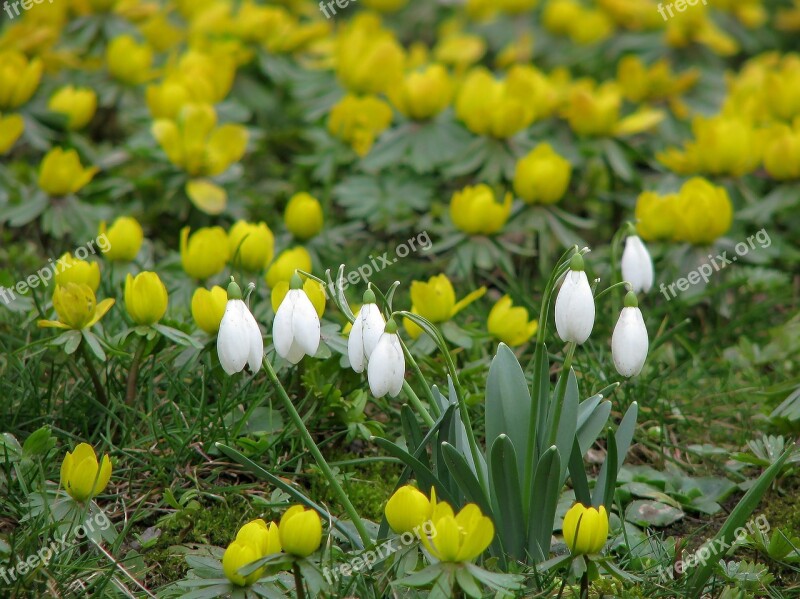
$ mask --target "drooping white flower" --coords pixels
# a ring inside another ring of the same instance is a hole
[[[350,363],[354,371],[358,373],[363,372],[365,365],[376,347],[381,336],[384,332],[385,322],[382,314],[375,301],[375,294],[369,288],[364,295],[364,302],[352,325],[348,340],[348,354]]]
[[[296,364],[306,355],[313,356],[317,351],[320,341],[320,321],[315,308],[303,289],[302,280],[296,273],[292,278],[290,288],[278,309],[273,322],[273,342],[278,354],[292,364]]]
[[[403,388],[405,373],[405,360],[403,350],[396,332],[398,327],[391,318],[385,327],[385,331],[381,335],[377,344],[370,357],[367,368],[369,385],[372,393],[376,398],[382,397],[388,393],[392,397],[396,397]]]
[[[615,326],[612,337],[612,355],[615,366],[620,375],[627,377],[632,377],[637,375],[641,372],[647,356],[649,347],[649,339],[646,327],[634,293],[629,291],[625,299],[625,305]]]
[[[227,374],[232,375],[243,370],[247,363],[251,371],[256,372],[261,368],[264,352],[263,339],[258,323],[243,300],[240,288],[234,281],[228,287],[228,300],[225,312],[221,321],[217,338],[217,350],[220,363]]]
[[[625,245],[621,261],[622,278],[631,284],[633,293],[645,293],[649,292],[653,285],[654,277],[654,269],[652,259],[647,248],[641,239],[637,235],[632,235],[626,238]]]
[[[556,299],[555,310],[555,321],[558,334],[563,341],[583,344],[591,334],[595,317],[595,307],[594,298],[584,268],[584,262],[581,254],[576,254],[571,258],[570,269],[566,274]]]

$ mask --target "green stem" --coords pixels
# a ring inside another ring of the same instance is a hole
[[[555,396],[555,402],[553,418],[550,424],[550,433],[548,446],[555,445],[557,436],[560,417],[562,412],[568,377],[570,372],[574,354],[577,344],[573,342],[569,342],[567,347],[567,351],[562,370],[556,389]]]
[[[320,451],[280,381],[269,359],[265,355],[264,362],[268,375],[275,385],[279,396],[303,440],[306,447],[313,457],[339,500],[352,521],[365,547],[372,546],[372,541],[358,513],[335,477],[333,472]]]
[[[305,599],[305,592],[303,579],[302,574],[299,567],[299,565],[296,561],[293,565],[293,569],[297,599]]]
[[[441,411],[433,396],[431,388],[428,384],[417,362],[408,349],[404,341],[398,336],[402,348],[407,361],[411,367],[420,383],[425,390],[429,403],[437,418],[441,415]]]
[[[139,340],[137,348],[135,352],[127,378],[126,395],[125,401],[128,406],[133,405],[136,395],[137,381],[142,359],[146,345],[146,339],[142,336]]]
[[[416,394],[408,383],[409,382],[403,381],[403,389],[407,397],[411,403],[418,412],[428,426],[432,428],[435,424],[435,422]]]
[[[104,406],[108,406],[108,398],[97,371],[83,342],[81,342],[79,346],[82,356],[86,365],[96,393],[100,402]]]
[[[604,290],[600,292],[595,295],[595,303],[603,296],[616,288],[629,285],[628,281],[621,281],[614,284]],[[618,310],[613,313],[617,314]]]

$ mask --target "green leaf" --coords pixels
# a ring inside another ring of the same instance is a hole
[[[454,446],[444,441],[441,445],[443,458],[446,465],[450,473],[457,484],[459,489],[466,497],[468,501],[476,503],[487,516],[494,518],[494,511],[475,474],[468,464],[466,459]]]
[[[458,568],[455,573],[456,581],[458,585],[466,595],[477,599],[481,599],[484,594],[475,581],[475,580],[471,573],[466,568]]]
[[[521,480],[517,466],[517,459],[514,444],[508,436],[502,434],[495,439],[491,447],[489,463],[490,487],[492,491],[492,500],[494,517],[505,552],[514,558],[521,561],[525,560],[526,541],[524,532],[525,524],[522,505]]]
[[[669,525],[683,518],[684,512],[679,508],[674,507],[658,501],[644,500],[637,500],[630,503],[626,509],[625,514],[626,521],[633,523],[639,526],[664,527]]]
[[[408,404],[404,404],[401,409],[401,422],[405,441],[410,453],[415,454],[418,448],[422,445],[423,437],[422,431],[418,422],[415,414]],[[427,464],[427,454],[423,452],[420,456],[420,460]]]
[[[577,436],[579,443],[581,458],[588,450],[595,442],[606,425],[611,412],[612,406],[611,401],[602,401],[597,404],[582,422],[579,413]],[[582,406],[591,400],[587,400],[580,405]]]
[[[593,506],[607,505],[611,499],[606,495],[607,481],[609,477],[613,478],[615,483],[633,439],[638,413],[638,402],[633,402],[626,412],[615,434],[615,459],[610,461],[607,457],[601,468],[595,487],[593,499]],[[602,497],[598,494],[602,492]]]
[[[583,461],[583,454],[580,448],[578,439],[575,438],[569,464],[569,471],[576,500],[587,506],[591,503],[591,494],[587,477]]]
[[[562,486],[560,474],[561,470],[561,461],[559,451],[556,446],[551,446],[542,456],[537,465],[530,495],[528,551],[538,563],[547,558],[550,547],[550,543],[558,500]]]
[[[574,371],[570,368],[567,378],[566,386],[560,418],[558,423],[553,423],[553,426],[557,427],[556,434],[556,445],[560,456],[569,456],[572,450],[576,433],[579,396],[578,386]],[[568,464],[568,460],[564,459],[560,464],[559,479],[562,486],[565,480]]]
[[[607,455],[595,486],[593,498],[593,506],[598,507],[601,505],[609,506],[614,504],[614,495],[618,473],[618,469],[612,465],[618,463],[616,438],[609,429],[607,437]]]
[[[101,362],[105,362],[106,358],[106,355],[103,349],[97,336],[90,332],[86,330],[82,330],[81,333],[83,337],[94,354]]]

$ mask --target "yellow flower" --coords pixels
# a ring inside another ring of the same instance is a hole
[[[333,107],[329,116],[327,126],[330,133],[350,145],[359,156],[365,156],[372,147],[377,136],[391,124],[392,118],[392,111],[389,105],[375,96],[360,97],[348,94]]]
[[[252,573],[245,577],[238,574],[238,570],[255,561],[262,558],[256,546],[234,540],[226,549],[223,555],[222,564],[225,575],[231,582],[238,586],[245,587],[251,585],[259,579],[264,573],[264,568],[260,568]]]
[[[231,227],[228,234],[228,246],[230,255],[234,265],[250,272],[260,272],[271,262],[274,254],[274,237],[272,232],[264,222],[252,223],[240,220]]]
[[[800,119],[794,130],[785,125],[777,125],[770,131],[764,155],[764,164],[765,168],[772,178],[778,180],[792,180],[800,178]]]
[[[496,233],[502,229],[510,215],[512,204],[512,196],[510,192],[506,194],[501,204],[497,203],[494,191],[487,185],[481,184],[474,187],[467,187],[460,191],[455,193],[450,203],[450,216],[455,226],[463,232],[473,235],[477,234],[488,235]]]
[[[527,98],[533,110],[536,120],[554,115],[561,104],[564,93],[562,89],[564,82],[559,81],[566,75],[568,81],[569,73],[563,70],[555,72],[549,77],[531,65],[527,64],[520,64],[512,67],[508,72],[506,84],[510,94],[514,96]]]
[[[191,101],[190,93],[180,80],[172,79],[167,79],[157,84],[149,85],[146,90],[146,101],[151,114],[154,119],[176,119],[178,116],[182,107]]]
[[[366,7],[382,12],[395,12],[403,8],[408,4],[408,0],[363,0]]]
[[[531,10],[537,6],[539,0],[499,0],[497,3],[498,7],[505,12],[511,14],[519,14]]]
[[[573,24],[581,18],[583,10],[582,5],[574,0],[549,0],[545,6],[542,17],[545,28],[550,32],[556,35],[567,35],[573,26]]]
[[[20,114],[11,114],[6,116],[0,115],[0,155],[7,153],[14,145],[24,131],[24,120]]]
[[[312,279],[308,278],[304,281],[303,289],[314,307],[320,318],[324,312],[327,297],[325,289],[320,283]],[[276,314],[279,307],[288,292],[290,288],[290,281],[286,280],[279,280],[271,289],[271,303],[273,310]]]
[[[323,214],[322,207],[318,200],[306,192],[303,192],[293,195],[286,207],[284,215],[284,221],[287,228],[296,238],[303,240],[307,240],[319,234],[323,227]]]
[[[510,42],[498,54],[495,60],[495,65],[499,68],[504,69],[516,64],[524,63],[528,63],[533,59],[534,43],[534,39],[532,34],[526,31]]]
[[[117,218],[108,229],[104,220],[100,224],[99,233],[108,239],[108,249],[104,253],[105,257],[112,261],[129,262],[136,258],[143,242],[144,236],[142,228],[136,219],[132,217],[123,216]]]
[[[36,324],[41,328],[57,328],[77,330],[88,329],[99,321],[115,303],[115,299],[105,299],[98,304],[93,290],[86,284],[67,283],[63,285],[57,284],[53,294],[53,306],[58,317],[58,321],[40,320]]]
[[[34,94],[40,82],[43,69],[43,63],[39,58],[29,59],[22,53],[14,50],[0,51],[0,109],[16,108],[26,103]]]
[[[143,22],[138,27],[140,33],[157,52],[165,52],[173,48],[183,40],[184,36],[184,31],[170,21],[168,14],[163,10],[153,14]]]
[[[65,285],[69,283],[79,284],[85,284],[95,293],[99,287],[100,281],[100,270],[98,262],[90,262],[73,258],[70,252],[66,253],[58,259],[55,275],[55,280],[58,285]]]
[[[491,335],[510,346],[518,346],[527,342],[538,331],[538,320],[528,320],[529,316],[528,311],[523,307],[512,307],[512,299],[506,294],[492,308],[488,316],[487,327]]]
[[[226,308],[228,299],[226,290],[219,286],[215,286],[210,290],[200,288],[196,289],[192,297],[191,308],[193,318],[200,329],[212,335],[217,333]]]
[[[596,9],[582,9],[578,18],[571,23],[569,29],[568,34],[571,40],[577,44],[582,45],[588,45],[595,44],[607,39],[613,35],[614,31],[614,24],[612,20],[604,11]]]
[[[666,41],[669,46],[681,48],[688,46],[693,43],[699,43],[707,46],[715,53],[722,56],[729,56],[735,54],[739,48],[735,39],[721,30],[714,22],[709,14],[707,5],[699,3],[688,10],[682,12],[677,11],[668,19],[665,36]]]
[[[598,86],[592,80],[582,80],[573,85],[562,113],[575,133],[581,136],[622,136],[635,134],[651,129],[660,123],[665,115],[661,111],[644,108],[620,120],[620,114],[623,98],[618,85],[610,81]]]
[[[486,52],[486,41],[480,36],[455,31],[440,38],[433,51],[434,56],[437,61],[455,68],[458,73],[462,73],[465,69],[481,60]]]
[[[604,506],[600,505],[599,510],[593,507],[586,508],[582,503],[576,503],[565,515],[562,528],[564,539],[572,554],[577,555],[595,554],[600,552],[604,546],[608,537],[609,521],[608,516]]]
[[[108,45],[106,52],[106,57],[109,73],[116,79],[124,83],[135,85],[141,84],[151,78],[151,68],[153,60],[153,51],[146,42],[139,44],[132,36],[125,34],[114,38]]]
[[[168,304],[168,291],[156,273],[144,271],[134,276],[127,274],[124,293],[126,311],[135,323],[139,325],[151,325],[157,323],[165,314]]]
[[[267,523],[262,519],[255,519],[242,526],[237,533],[235,541],[251,546],[256,547],[261,556],[265,556],[280,553],[282,549],[280,542],[280,538],[278,526],[273,522]]]
[[[636,205],[635,212],[637,223],[637,230],[642,239],[648,241],[673,239],[675,235],[676,224],[678,219],[677,208],[677,194],[672,194],[665,196],[661,196],[654,192],[646,191],[639,195]]]
[[[61,484],[70,496],[77,501],[83,502],[94,497],[103,491],[108,484],[112,471],[112,464],[108,455],[104,455],[99,464],[94,448],[90,444],[80,443],[72,453],[67,452],[62,463],[60,472]]]
[[[38,184],[40,188],[51,196],[58,197],[77,192],[90,182],[99,169],[95,167],[83,168],[77,153],[74,149],[66,151],[59,147],[55,147],[46,154],[41,163]]]
[[[498,81],[482,66],[470,71],[459,90],[455,105],[457,117],[473,132],[480,135],[488,135],[502,139],[507,138],[526,128],[534,121],[535,115],[530,100],[519,93],[505,81]]]
[[[217,126],[217,116],[213,106],[206,104],[188,104],[182,107],[177,120],[159,119],[152,124],[152,133],[171,162],[193,176],[213,176],[221,174],[232,164],[241,159],[245,152],[248,136],[246,128],[240,125],[228,124]]]
[[[486,550],[493,540],[495,531],[493,523],[489,518],[483,515],[479,507],[474,503],[467,504],[456,516],[449,504],[442,502],[435,506],[431,521],[436,534],[432,536],[423,535],[420,539],[432,556],[443,562],[470,562],[476,559]]]
[[[229,257],[228,250],[228,239],[225,230],[219,226],[198,229],[190,236],[190,227],[185,227],[181,230],[180,247],[181,263],[184,270],[188,275],[196,279],[204,279],[219,273],[224,269]]]
[[[301,270],[306,272],[310,272],[312,267],[312,260],[310,255],[306,249],[300,245],[295,248],[284,250],[274,261],[267,271],[266,276],[267,285],[272,289],[280,281],[289,281],[296,270]]]
[[[384,511],[388,522],[393,531],[399,534],[410,532],[426,523],[430,518],[434,507],[431,502],[422,492],[410,485],[405,485],[397,490],[388,501]]]
[[[344,86],[350,91],[357,94],[377,94],[386,90],[401,77],[405,58],[403,49],[391,31],[382,27],[379,17],[373,13],[359,13],[342,31],[336,41],[335,55],[337,76]]]
[[[683,185],[678,195],[676,210],[678,217],[675,234],[677,241],[684,241],[697,245],[709,244],[729,231],[734,213],[726,188],[715,186],[703,178],[693,178]]]
[[[425,120],[436,116],[448,107],[453,97],[453,82],[446,69],[438,64],[427,66],[424,70],[409,72],[403,80],[389,90],[388,94],[390,99],[399,112],[409,118],[417,120]]]
[[[282,547],[285,552],[298,557],[307,557],[316,551],[320,546],[322,537],[322,524],[318,513],[313,510],[307,510],[301,505],[294,505],[284,513],[279,525],[280,541]]]
[[[86,126],[91,120],[95,113],[97,106],[97,96],[91,88],[75,88],[72,84],[61,88],[52,95],[48,103],[49,110],[66,115],[68,120],[67,127],[71,130],[79,130]]]
[[[193,101],[199,103],[215,104],[223,100],[229,93],[232,86],[236,71],[236,66],[232,59],[219,52],[213,53],[207,53],[196,50],[190,50],[181,56],[176,68],[174,74],[188,90]]]
[[[410,291],[412,306],[411,312],[419,315],[434,323],[440,323],[448,321],[462,310],[485,294],[486,288],[482,287],[472,292],[461,300],[457,302],[452,284],[445,274],[441,274],[431,277],[428,282],[412,281]],[[405,317],[404,326],[411,337],[415,339],[421,334],[422,330],[410,320]]]
[[[800,56],[793,54],[784,56],[778,68],[766,75],[765,86],[765,98],[771,112],[781,120],[790,121],[800,114]]]
[[[516,193],[527,203],[553,204],[559,201],[565,194],[570,182],[572,168],[570,162],[556,153],[548,143],[541,143],[527,155],[517,162],[514,178],[514,188]]]
[[[673,73],[667,60],[662,59],[647,67],[638,55],[630,55],[624,57],[619,63],[617,71],[617,79],[625,98],[633,102],[639,102],[661,100],[675,98],[694,86],[698,79],[700,74],[698,70],[692,69],[679,75]]]

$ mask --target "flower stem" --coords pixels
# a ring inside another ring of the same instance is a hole
[[[293,571],[295,583],[296,593],[297,599],[305,599],[305,592],[303,578],[300,569],[299,565],[296,561],[293,565]]]
[[[83,342],[79,346],[80,350],[88,371],[100,403],[104,406],[108,406],[108,398],[97,371]]]
[[[264,363],[269,376],[276,386],[277,392],[307,448],[314,458],[317,464],[352,521],[365,547],[369,547],[373,543],[360,517],[348,497],[335,477],[331,469],[316,444],[279,379],[269,359],[265,356]]]
[[[554,400],[555,404],[554,408],[553,419],[550,423],[551,427],[549,441],[549,445],[555,445],[558,432],[558,428],[564,401],[568,379],[575,350],[577,346],[573,341],[567,344],[567,350],[561,373],[556,387]]]
[[[435,422],[416,394],[408,383],[409,382],[403,381],[403,390],[411,403],[429,427],[434,427]]]
[[[430,406],[434,413],[437,417],[441,416],[441,411],[433,396],[431,389],[424,377],[418,364],[413,356],[408,349],[404,341],[398,336],[401,346],[402,347],[407,361],[410,365],[415,374],[425,391]]]
[[[146,345],[146,341],[144,337],[141,337],[138,342],[127,378],[126,395],[125,401],[128,406],[132,405],[136,397],[138,375],[142,359]]]

